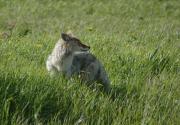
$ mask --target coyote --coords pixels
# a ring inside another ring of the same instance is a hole
[[[110,84],[108,76],[103,66],[100,62],[94,55],[89,52],[90,47],[86,45],[82,44],[80,40],[72,35],[73,34],[62,33],[61,35],[61,39],[57,42],[52,52],[49,56],[46,62],[46,67],[47,69],[50,73],[52,75],[59,73],[61,73],[65,75],[65,76],[69,78],[73,75],[79,75],[82,80],[83,81],[87,83],[98,82],[102,84],[105,90],[105,91],[109,91],[110,87]]]

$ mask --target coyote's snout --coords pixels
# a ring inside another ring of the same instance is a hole
[[[70,34],[62,33],[61,36],[60,40],[57,42],[52,52],[49,56],[46,62],[46,67],[49,72],[53,75],[57,73],[61,73],[65,75],[66,77],[70,77],[73,75],[80,75],[82,80],[87,83],[91,83],[96,81],[101,83],[104,87],[107,92],[109,89],[110,84],[108,76],[103,66],[100,62],[95,56],[88,52],[87,52],[90,48],[90,47],[84,44],[77,38]]]

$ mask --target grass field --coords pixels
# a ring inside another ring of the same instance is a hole
[[[88,125],[170,125],[180,125],[180,0],[174,0],[93,0],[86,1],[84,0],[60,0],[62,1],[54,0],[0,0],[0,125],[10,125],[43,124],[54,125],[58,124],[72,125],[81,121],[79,124]],[[51,78],[45,68],[45,62],[49,53],[51,52],[61,33],[70,30],[86,44],[91,46],[91,52],[97,56],[103,63],[110,77],[112,90],[110,94],[105,94],[97,89],[90,89],[85,85],[79,83],[77,78],[71,81],[61,77]]]

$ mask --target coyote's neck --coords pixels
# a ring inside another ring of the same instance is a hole
[[[53,51],[53,55],[54,59],[53,59],[55,64],[57,67],[58,71],[61,71],[65,73],[70,72],[71,67],[73,59],[73,54],[71,50],[67,47],[65,45],[63,42],[58,42],[55,47]]]

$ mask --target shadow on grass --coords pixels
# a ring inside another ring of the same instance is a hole
[[[13,74],[6,74],[8,75],[0,74],[0,100],[3,100],[0,104],[0,110],[2,111],[0,117],[1,124],[12,124],[13,120],[21,117],[23,122],[27,121],[28,124],[32,124],[41,123],[46,124],[52,120],[56,120],[62,123],[70,116],[69,122],[74,123],[81,114],[81,111],[77,112],[72,116],[74,107],[75,104],[77,107],[78,100],[79,100],[81,94],[85,92],[85,91],[81,93],[81,90],[78,90],[79,86],[75,85],[71,88],[67,89],[63,87],[70,87],[64,83],[60,83],[63,81],[56,81],[45,77],[43,78],[32,76],[25,75],[21,76],[17,76]],[[105,96],[105,97],[110,98],[111,101],[116,101],[117,105],[121,103],[128,98],[136,94],[137,96],[137,91],[135,87],[128,91],[126,84],[118,86],[116,85],[112,86],[111,92]],[[96,91],[96,93],[91,96],[96,95],[101,98],[101,94],[97,94],[101,91]],[[74,98],[74,91],[80,94]],[[59,86],[55,84],[64,84]],[[98,105],[95,109],[99,109]],[[78,98],[77,103],[75,100]],[[91,105],[88,102],[87,105]],[[91,100],[90,98],[86,101]],[[99,101],[99,106],[101,104]]]
[[[0,104],[0,110],[2,111],[0,117],[0,123],[5,125],[8,124],[12,124],[13,120],[20,117],[21,121],[21,122],[25,122],[29,124],[39,123],[46,123],[56,116],[59,121],[64,121],[65,117],[72,109],[72,100],[70,95],[64,94],[64,90],[61,88],[54,85],[52,81],[46,78],[40,78],[32,77],[29,80],[29,76],[25,76],[21,78],[16,76],[12,74],[8,74],[4,77],[2,73],[0,76],[0,100],[2,100]]]
[[[124,98],[127,94],[127,89],[125,85],[122,86],[112,85],[110,95],[113,100],[116,100],[114,99],[119,98],[124,99]]]
[[[131,87],[129,87],[129,86],[125,84],[120,84],[122,85],[112,85],[110,94],[108,94],[108,95],[112,101],[116,101],[116,103],[122,104],[120,103],[125,102],[130,99],[131,100],[132,98],[135,102],[135,100],[138,101],[139,96],[140,98],[140,93],[141,89],[140,91],[136,86],[131,85]]]

